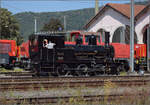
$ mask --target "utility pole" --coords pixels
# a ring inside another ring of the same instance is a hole
[[[1,18],[0,21],[0,40],[1,38],[1,34],[2,30],[1,23]],[[1,15],[1,0],[0,1],[0,17]]]
[[[130,20],[130,66],[131,72],[134,72],[134,0],[131,0],[130,7],[131,11]]]
[[[37,21],[35,17],[34,24],[35,22],[34,27],[34,32],[36,35],[37,29]]]
[[[150,73],[150,15],[149,18],[149,25],[147,29],[147,71],[149,71]]]
[[[66,31],[66,16],[64,16],[64,31]]]
[[[99,0],[95,0],[95,16],[99,11]]]

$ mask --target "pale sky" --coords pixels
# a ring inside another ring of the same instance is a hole
[[[35,12],[51,12],[62,11],[73,10],[87,8],[94,8],[95,6],[95,0],[1,0],[1,6],[2,8],[6,8],[14,14],[21,12],[30,12],[28,11]],[[112,0],[99,0],[99,6],[104,5],[107,3],[130,3],[130,0],[114,0],[116,1]]]

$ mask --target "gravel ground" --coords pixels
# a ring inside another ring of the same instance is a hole
[[[117,88],[119,87],[113,88],[115,87],[109,87],[101,88],[103,87],[95,88],[91,88],[81,87],[79,88],[69,88],[53,89],[46,90],[43,88],[40,89],[42,90],[36,90],[20,91],[0,91],[0,98],[13,98],[11,99],[16,98],[28,98],[33,97],[31,98],[38,97],[56,97],[60,96],[58,97],[69,96],[76,96],[93,95],[107,95],[120,94],[129,93],[127,94],[133,93],[133,94],[138,92],[138,93],[144,90],[143,89],[142,87],[137,88],[137,87],[130,88],[126,87]],[[144,91],[145,90],[148,90],[146,91],[150,92],[150,88],[149,87],[145,87]]]

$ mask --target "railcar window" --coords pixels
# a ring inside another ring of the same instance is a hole
[[[70,33],[66,33],[65,37],[65,41],[71,41]]]
[[[89,40],[89,36],[91,35],[86,35],[85,37],[85,41],[87,44]],[[101,40],[100,42],[100,36],[97,36],[97,39],[100,44]]]
[[[88,43],[89,37],[87,36],[85,36],[85,42]]]
[[[82,41],[83,40],[83,36],[81,35],[79,35],[79,37]]]
[[[7,43],[0,43],[0,46],[1,50],[0,48],[0,53],[6,53],[11,52],[11,45]]]
[[[79,39],[83,40],[83,36],[79,34],[72,34],[71,36],[71,40],[69,41],[75,42],[77,40],[75,39],[81,38]]]
[[[71,40],[72,42],[75,41],[76,35],[72,35],[72,39]]]
[[[100,36],[97,36],[97,39],[100,44],[101,40],[100,42]]]
[[[104,43],[105,42],[105,38],[104,34],[101,34],[102,42]]]

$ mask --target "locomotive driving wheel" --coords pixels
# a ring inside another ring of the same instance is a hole
[[[67,71],[68,65],[64,64],[63,64],[57,67],[57,75],[60,76],[66,76],[68,74]]]
[[[80,64],[79,66],[78,64],[77,71],[77,75],[80,76],[88,76],[88,66],[85,64]]]
[[[97,76],[101,74],[104,74],[105,72],[105,66],[101,64],[97,64],[94,68],[95,70],[94,74]]]

